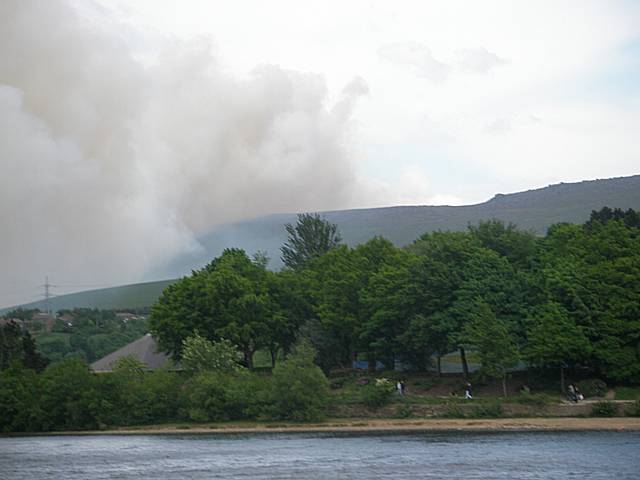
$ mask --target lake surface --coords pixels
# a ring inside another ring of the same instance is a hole
[[[364,434],[263,434],[112,436],[83,436],[0,438],[0,479],[249,479],[394,479],[417,478],[440,479],[617,479],[640,479],[640,432],[593,432],[457,433]]]

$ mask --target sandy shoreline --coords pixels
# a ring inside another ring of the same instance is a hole
[[[178,424],[123,428],[99,431],[85,431],[51,432],[19,435],[149,435],[180,434],[295,433],[350,433],[456,431],[623,431],[640,431],[640,418],[616,417],[614,418],[513,418],[491,419],[408,419],[404,420],[384,419],[330,420],[322,423],[306,424],[267,423],[263,424],[196,424],[192,425]]]

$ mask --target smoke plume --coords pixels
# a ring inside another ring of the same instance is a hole
[[[324,79],[319,75],[288,71],[278,66],[260,66],[241,79],[226,73],[206,38],[188,43],[167,40],[157,55],[141,55],[130,46],[138,34],[115,22],[98,7],[80,10],[58,1],[6,0],[0,3],[0,215],[0,306],[33,299],[39,293],[31,289],[47,275],[63,283],[123,283],[139,280],[154,265],[184,251],[198,249],[197,236],[221,223],[273,212],[333,209],[349,203],[355,190],[348,134],[354,99],[368,91],[362,79],[354,79],[334,105],[329,105]]]

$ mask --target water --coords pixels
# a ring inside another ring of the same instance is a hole
[[[640,432],[576,432],[530,433],[444,433],[368,435],[334,434],[207,435],[89,436],[0,438],[0,478],[5,479],[223,479],[395,479],[416,478],[439,479],[612,479],[640,479]]]

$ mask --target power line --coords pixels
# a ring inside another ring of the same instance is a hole
[[[49,299],[50,297],[50,290],[49,292],[50,287],[48,279],[48,275],[45,278],[45,286],[44,284],[45,290],[45,310],[47,314],[51,314],[50,307]]]

